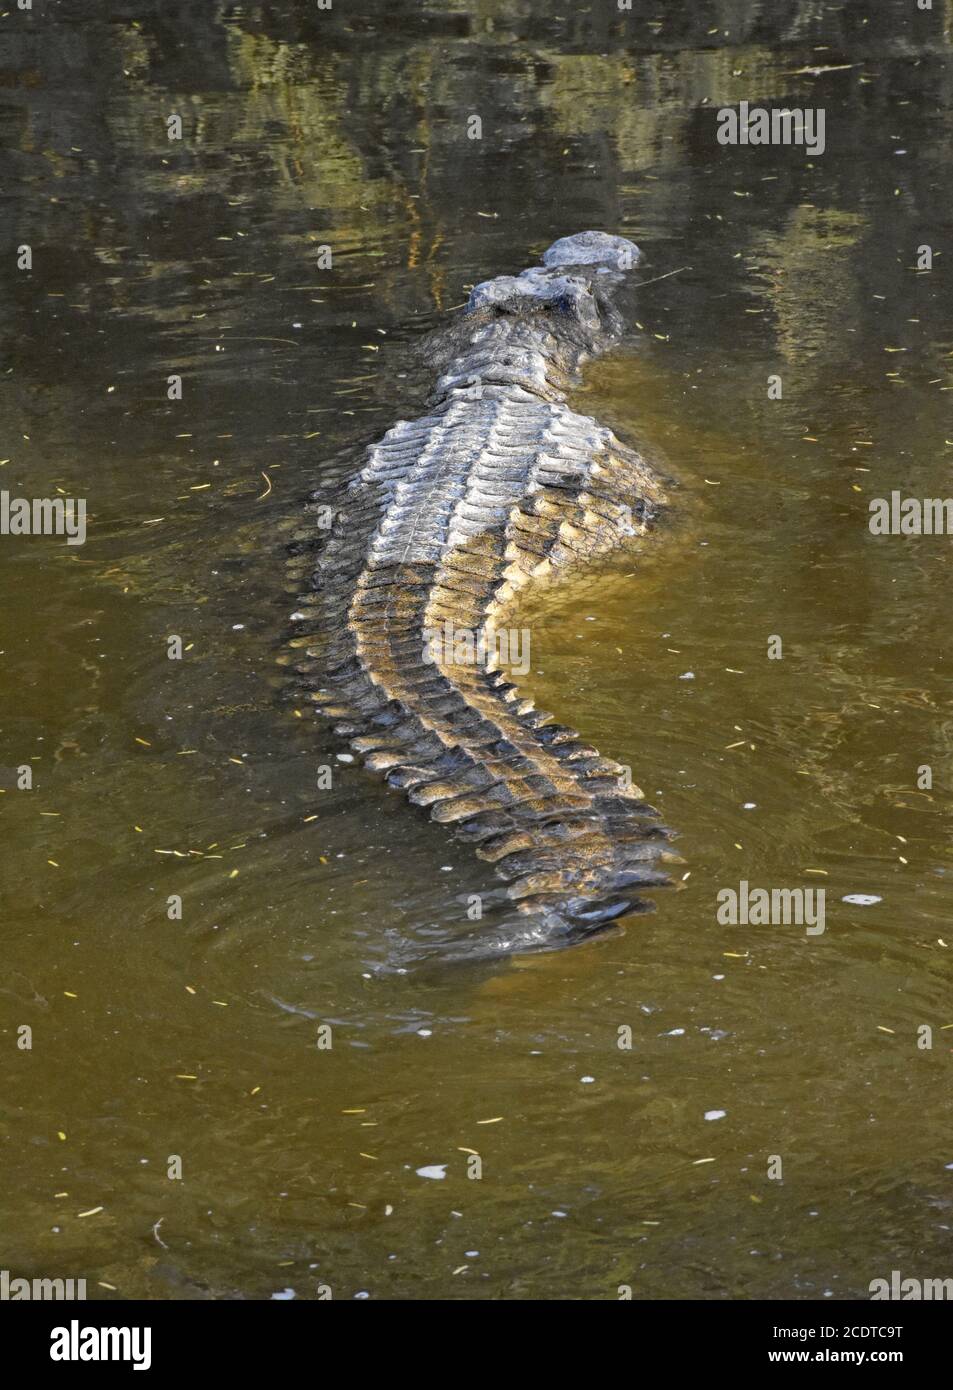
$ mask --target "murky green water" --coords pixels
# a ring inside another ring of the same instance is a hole
[[[67,0],[1,16],[3,486],[15,495],[88,498],[88,542],[4,536],[0,734],[3,916],[0,1264],[17,1274],[84,1277],[101,1297],[297,1297],[614,1299],[626,1283],[635,1297],[856,1298],[881,1275],[949,1276],[953,1191],[950,1115],[953,771],[949,538],[870,536],[871,496],[947,496],[953,447],[949,249],[953,7],[948,4],[711,3],[568,7],[565,18],[526,1],[305,5]],[[647,550],[532,606],[533,693],[634,774],[680,835],[680,890],[658,893],[658,912],[580,949],[482,972],[377,973],[397,943],[452,915],[486,876],[470,855],[357,767],[336,763],[333,790],[316,789],[316,768],[334,759],[331,736],[284,698],[285,545],[329,456],[418,409],[426,384],[407,350],[483,277],[522,269],[555,237],[593,225],[635,237],[649,258],[637,306],[640,333],[591,373],[577,404],[652,450],[679,483],[671,513]],[[719,147],[714,109],[741,101],[826,108],[827,151]],[[827,890],[827,930],[718,925],[715,894],[738,883]],[[471,113],[483,116],[483,141],[465,139]],[[33,271],[16,270],[18,245],[32,246]]]

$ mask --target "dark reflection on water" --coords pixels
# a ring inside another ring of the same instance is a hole
[[[561,17],[528,3],[305,5],[67,2],[1,18],[3,486],[15,495],[87,497],[87,545],[5,537],[0,750],[3,828],[3,1261],[15,1273],[84,1275],[102,1297],[317,1295],[611,1298],[627,1283],[638,1297],[849,1297],[895,1267],[920,1278],[947,1274],[953,1159],[947,1126],[953,733],[947,540],[871,538],[865,524],[869,497],[948,493],[950,422],[950,5],[822,3],[594,6]],[[645,285],[626,349],[592,371],[579,403],[658,453],[680,484],[672,516],[644,554],[534,603],[532,692],[626,764],[680,832],[687,877],[650,918],[580,950],[478,975],[379,976],[375,967],[485,882],[469,855],[353,765],[337,763],[333,791],[316,791],[316,767],[335,758],[331,737],[284,700],[285,546],[329,457],[417,409],[426,384],[410,348],[485,276],[523,268],[555,237],[591,225],[634,236],[648,253]],[[826,153],[717,146],[714,110],[741,101],[826,109]],[[738,882],[827,888],[827,933],[716,925],[715,893]],[[170,633],[189,646],[181,664],[165,657]],[[765,659],[769,635],[783,635],[784,661]],[[13,789],[22,764],[33,765],[34,791]],[[19,245],[32,246],[33,272],[15,270]],[[484,140],[466,140],[469,115],[482,116]],[[840,901],[861,892],[883,899],[868,909]]]

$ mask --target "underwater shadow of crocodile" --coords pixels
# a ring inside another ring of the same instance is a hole
[[[643,459],[593,419],[576,414],[564,404],[584,361],[610,348],[623,328],[611,295],[641,256],[636,245],[621,238],[590,231],[556,241],[535,268],[477,284],[459,321],[428,344],[427,355],[441,372],[425,416],[398,423],[366,451],[364,467],[334,498],[334,516],[298,616],[303,632],[327,639],[297,666],[319,711],[375,771],[473,847],[507,885],[483,895],[486,913],[478,928],[415,951],[442,960],[479,960],[567,946],[605,928],[620,916],[650,907],[637,890],[671,882],[660,866],[669,834],[618,766],[526,701],[493,662],[493,638],[521,589],[567,576],[645,533],[664,501],[662,485]],[[447,625],[471,635],[478,659],[460,662],[459,651],[434,639]]]

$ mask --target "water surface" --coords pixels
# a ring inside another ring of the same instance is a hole
[[[559,16],[521,0],[312,6],[143,0],[66,1],[1,17],[3,486],[16,495],[88,498],[88,542],[4,537],[0,733],[3,919],[0,1263],[18,1275],[78,1275],[102,1298],[304,1297],[576,1299],[653,1298],[859,1298],[877,1276],[949,1276],[953,1159],[949,1120],[953,734],[948,540],[870,536],[871,496],[946,496],[953,445],[950,300],[951,7],[748,3],[594,5]],[[643,445],[675,481],[671,509],[647,547],[531,604],[532,694],[632,772],[679,835],[678,889],[657,894],[657,911],[579,949],[478,972],[381,973],[401,943],[448,921],[487,878],[470,854],[361,770],[287,691],[288,544],[335,453],[420,410],[427,379],[409,349],[461,304],[474,281],[528,266],[554,238],[592,225],[635,238],[648,254],[626,344],[591,370],[575,404]],[[714,110],[740,100],[826,109],[826,152],[718,146]],[[826,889],[827,931],[718,925],[716,892],[740,882]],[[17,272],[12,247],[32,246],[33,271]],[[484,140],[466,140],[470,114],[482,115]],[[932,272],[916,269],[922,244],[937,252]]]

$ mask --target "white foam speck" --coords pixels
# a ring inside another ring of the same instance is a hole
[[[422,1167],[416,1170],[416,1174],[421,1177],[433,1180],[442,1180],[446,1178],[447,1174],[447,1164],[435,1164]]]

